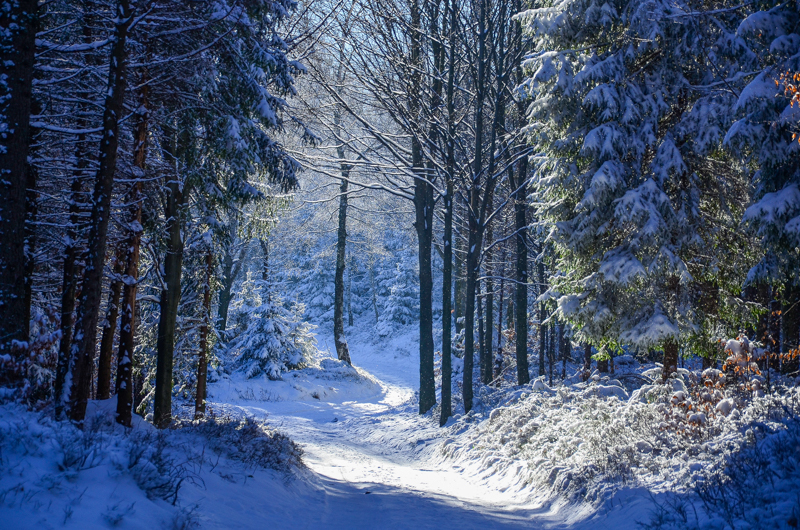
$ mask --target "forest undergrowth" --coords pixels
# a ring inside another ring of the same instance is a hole
[[[68,522],[93,481],[120,490],[121,501],[108,505],[101,516],[109,526],[117,526],[134,514],[144,495],[149,501],[170,504],[172,528],[196,528],[195,506],[182,504],[179,494],[188,483],[205,490],[209,476],[214,473],[231,482],[236,482],[236,476],[250,477],[257,470],[271,470],[288,479],[304,467],[302,449],[287,436],[252,418],[210,414],[199,420],[180,419],[168,430],[158,430],[139,419],[131,430],[117,424],[102,404],[89,414],[82,430],[73,424],[53,420],[51,410],[33,411],[11,403],[0,405],[0,507],[33,512],[49,511],[54,502],[63,501],[63,525]],[[131,492],[131,484],[140,491]]]
[[[793,377],[774,376],[769,391],[738,378],[721,384],[721,370],[682,370],[666,384],[647,384],[629,393],[620,379],[629,374],[595,374],[586,382],[570,380],[552,388],[540,378],[525,386],[480,387],[476,408],[468,415],[457,415],[449,425],[450,437],[439,447],[442,461],[463,466],[486,479],[499,480],[548,500],[564,499],[571,503],[587,503],[597,510],[625,488],[652,495],[653,512],[636,523],[645,528],[796,528],[800,506],[798,468],[800,461],[800,392]],[[642,367],[643,376],[660,380],[660,367]],[[751,382],[764,378],[750,375]]]

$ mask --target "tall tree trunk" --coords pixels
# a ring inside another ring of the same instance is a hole
[[[440,425],[444,425],[452,413],[452,328],[452,263],[452,220],[453,216],[452,203],[453,185],[452,178],[448,177],[445,200],[444,225],[444,248],[442,318],[443,335],[442,340],[442,365],[441,408]],[[451,170],[452,166],[448,165]]]
[[[340,161],[340,169],[341,177],[338,216],[335,275],[334,284],[334,339],[338,359],[347,363],[351,364],[348,344],[344,332],[344,275],[346,263],[346,242],[347,234],[346,225],[347,217],[349,177],[351,165],[345,163],[345,148],[341,135],[341,113],[338,104],[334,111],[334,132],[337,138],[337,155]],[[340,93],[344,82],[344,65],[346,59],[343,48],[340,52],[339,70],[336,75]]]
[[[560,338],[559,345],[562,363],[561,379],[566,379],[566,368],[567,362],[569,355],[569,340],[566,336],[565,329],[565,324],[562,323],[560,327]]]
[[[553,383],[553,374],[555,358],[556,346],[556,323],[551,323],[549,327],[548,356],[548,369],[549,383],[552,387]]]
[[[138,280],[138,270],[142,229],[142,214],[143,188],[142,179],[145,175],[147,134],[148,134],[148,93],[147,76],[145,72],[141,80],[139,109],[137,113],[137,122],[134,132],[134,149],[133,164],[137,178],[132,186],[127,203],[129,204],[125,264],[123,280],[124,285],[121,304],[122,312],[120,322],[118,362],[116,384],[117,401],[116,418],[117,423],[131,428],[133,401],[133,352],[135,344],[136,314],[136,299]]]
[[[664,354],[662,377],[662,382],[666,384],[672,374],[677,373],[678,365],[678,358],[679,352],[678,343],[673,340],[668,340],[663,344]]]
[[[119,0],[111,53],[109,63],[108,90],[104,106],[103,131],[99,154],[99,166],[95,188],[93,193],[85,272],[80,304],[77,311],[74,338],[71,350],[71,385],[68,415],[74,421],[83,422],[91,385],[91,381],[102,287],[103,271],[114,174],[116,167],[118,139],[118,123],[123,106],[127,57],[126,40],[132,17],[129,0]]]
[[[527,384],[530,380],[530,371],[528,363],[527,347],[528,325],[528,272],[527,268],[528,262],[526,237],[527,225],[527,189],[526,185],[527,175],[527,159],[522,159],[517,166],[517,181],[512,180],[512,185],[515,189],[514,202],[516,255],[515,264],[515,326],[516,338],[515,349],[517,369],[517,380],[519,385]]]
[[[520,385],[527,384],[530,380],[527,352],[528,318],[528,265],[527,242],[527,184],[528,160],[525,155],[517,163],[515,172],[513,167],[509,167],[509,180],[512,191],[514,210],[516,252],[515,271],[516,345],[517,380]],[[515,29],[515,41],[519,49],[517,55],[522,56],[522,28],[521,21],[516,21],[514,25]],[[520,97],[517,103],[517,114],[521,124],[525,116],[526,102]],[[516,80],[518,85],[522,83],[525,75],[518,60],[516,70]],[[515,0],[514,5],[515,12],[521,12],[521,0]]]
[[[421,415],[429,411],[436,403],[433,354],[434,347],[433,334],[432,291],[433,287],[431,258],[432,244],[432,233],[433,191],[432,186],[418,177],[415,189],[415,201],[419,205],[416,209],[416,225],[419,249],[420,312],[420,398],[419,411]]]
[[[484,343],[480,358],[481,382],[486,385],[491,384],[493,369],[492,357],[494,336],[493,330],[494,324],[494,296],[493,292],[494,286],[491,276],[493,273],[491,262],[492,254],[490,250],[485,256],[486,260],[485,270],[486,278],[484,282],[486,293],[485,297],[484,334]],[[492,242],[492,230],[489,226],[486,240]]]
[[[517,163],[515,172],[513,166],[509,166],[509,182],[512,189],[511,197],[514,205],[514,221],[516,249],[515,270],[515,316],[517,380],[519,385],[527,384],[530,380],[530,376],[527,353],[528,323],[528,274],[527,235],[527,185],[528,159],[525,155]],[[525,76],[522,65],[523,48],[524,44],[522,22],[517,19],[514,23],[514,52],[512,56],[515,63],[515,79],[517,86],[521,85]],[[516,103],[518,127],[524,126],[527,102],[522,98],[518,98]],[[513,0],[513,13],[522,12],[522,0]]]
[[[352,304],[352,282],[353,272],[355,269],[355,261],[351,256],[350,263],[350,267],[347,273],[347,302],[348,326],[352,327],[354,324],[354,318]]]
[[[269,239],[263,238],[258,241],[262,250],[262,282],[269,282],[270,277],[269,264],[269,258],[270,254],[269,249]]]
[[[487,346],[486,345],[486,333],[484,307],[486,302],[486,297],[481,287],[480,279],[478,282],[476,304],[477,314],[479,349],[478,347],[479,353],[478,357],[479,361],[478,365],[479,369],[479,380],[485,385],[485,354]],[[484,290],[485,288],[485,281],[484,283]]]
[[[501,385],[500,376],[502,375],[503,361],[502,339],[503,340],[502,330],[504,298],[504,293],[505,287],[504,283],[505,267],[505,248],[499,264],[500,277],[499,298],[497,308],[498,308],[497,329],[497,347],[494,353],[494,369],[493,378],[496,382],[496,387]]]
[[[419,135],[416,131],[412,133],[411,146],[412,170],[415,174],[414,185],[415,227],[418,238],[419,282],[419,300],[420,306],[419,329],[420,385],[419,412],[423,414],[429,411],[435,404],[434,354],[432,296],[432,274],[431,257],[432,247],[433,189],[428,179],[431,177],[425,167]],[[411,0],[410,12],[411,16],[411,62],[414,68],[409,80],[409,112],[421,122],[422,83],[421,72],[423,67],[421,9],[419,0]]]
[[[124,249],[120,247],[116,250],[112,263],[113,276],[111,280],[107,304],[107,314],[103,327],[98,364],[97,391],[96,398],[100,400],[108,399],[111,394],[111,374],[114,339],[119,311],[120,296],[123,284],[122,275],[124,271]]]
[[[81,134],[78,139],[78,148],[76,160],[76,167],[70,188],[69,219],[70,224],[68,228],[64,256],[61,304],[60,341],[54,393],[55,411],[56,418],[62,418],[67,397],[65,395],[65,382],[69,367],[73,328],[73,316],[78,295],[78,287],[82,273],[80,265],[77,261],[81,250],[79,225],[81,209],[80,205],[84,198],[83,180],[86,163],[85,136]]]
[[[38,172],[36,168],[29,164],[27,168],[26,191],[26,217],[25,240],[25,294],[23,312],[30,321],[32,302],[33,275],[35,271],[36,263],[35,257],[36,239],[35,223],[38,212],[38,195],[37,188]],[[32,140],[35,130],[32,126],[30,130]]]
[[[370,262],[368,268],[370,284],[372,302],[375,318],[376,324],[379,320],[379,314],[377,300],[377,288],[375,280],[374,266],[374,262]]]
[[[344,333],[344,272],[346,259],[346,236],[347,195],[349,166],[342,165],[343,178],[340,185],[340,191],[338,217],[336,264],[334,285],[335,289],[334,298],[334,337],[338,360],[351,364],[348,345]],[[342,153],[340,159],[344,158]]]
[[[230,304],[233,297],[232,292],[232,288],[241,271],[241,267],[247,246],[243,244],[239,250],[238,256],[235,260],[232,251],[232,246],[226,247],[223,259],[221,288],[218,297],[218,308],[216,322],[216,329],[220,334],[224,334],[226,330]],[[234,227],[232,238],[235,238],[236,229]]]
[[[199,354],[197,370],[197,383],[195,405],[195,419],[205,416],[206,407],[207,387],[208,340],[210,324],[211,294],[211,281],[213,273],[213,254],[211,249],[209,249],[206,258],[206,272],[204,285],[203,302],[203,320],[199,330]]]
[[[176,173],[168,177],[165,216],[167,222],[166,255],[164,261],[164,280],[166,289],[161,291],[157,343],[157,364],[153,422],[157,428],[167,428],[171,423],[171,408],[174,347],[178,308],[181,296],[181,284],[183,249],[183,241],[181,236],[183,211],[188,192],[187,186],[181,186],[176,163]],[[182,145],[181,151],[188,146]],[[180,135],[188,134],[185,130]]]
[[[479,10],[478,34],[477,96],[475,106],[475,153],[472,182],[468,191],[469,202],[468,207],[469,232],[466,269],[465,343],[463,398],[466,413],[472,409],[473,401],[474,324],[475,302],[481,240],[482,220],[480,216],[479,185],[483,167],[483,109],[485,94],[485,73],[487,0],[481,0]]]
[[[455,244],[456,251],[454,254],[454,299],[455,333],[458,334],[464,329],[465,321],[466,295],[466,273],[465,269],[467,249],[465,245],[466,241],[460,237],[455,237]],[[453,197],[456,202],[458,202],[458,197]]]
[[[546,337],[546,327],[544,323],[546,316],[546,312],[544,303],[540,302],[538,307],[539,319],[540,344],[539,359],[539,369],[538,374],[540,377],[545,375],[545,359],[546,351],[545,347]],[[545,291],[544,266],[541,259],[537,265],[538,279],[539,286],[538,291],[540,296]]]
[[[0,63],[0,77],[5,79],[0,85],[0,115],[7,126],[0,140],[0,329],[0,355],[11,353],[17,362],[24,358],[29,334],[29,313],[25,311],[25,275],[26,271],[25,238],[26,196],[28,173],[28,157],[30,145],[30,119],[32,104],[32,81],[34,70],[35,48],[35,37],[38,24],[38,2],[34,0],[19,0],[5,4],[8,9],[0,9],[0,47],[3,51]],[[14,370],[9,379],[16,380],[20,375]]]
[[[452,308],[453,264],[453,203],[455,168],[455,150],[454,146],[455,130],[454,92],[455,88],[455,46],[457,14],[457,0],[447,0],[447,11],[449,15],[448,36],[450,51],[448,58],[448,76],[446,92],[447,117],[446,186],[444,201],[443,270],[442,321],[443,334],[442,341],[442,370],[440,426],[444,426],[452,413],[452,332],[453,312]]]

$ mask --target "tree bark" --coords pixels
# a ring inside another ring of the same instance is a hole
[[[227,328],[227,323],[230,304],[232,297],[232,287],[239,275],[246,248],[243,244],[239,251],[238,256],[235,260],[234,258],[232,246],[227,246],[223,257],[222,270],[222,283],[218,298],[218,307],[216,323],[217,330],[220,334],[224,334]],[[233,228],[231,238],[235,239],[236,227]]]
[[[569,355],[569,340],[566,336],[565,329],[565,324],[562,323],[560,327],[560,338],[559,345],[561,356],[562,364],[561,380],[566,379],[566,366]]]
[[[352,280],[353,272],[355,269],[355,261],[351,256],[350,263],[350,268],[347,272],[347,300],[346,302],[348,318],[348,326],[352,327],[354,324],[354,318],[352,304]]]
[[[509,167],[509,182],[512,189],[512,195],[514,210],[514,221],[516,249],[515,270],[515,297],[516,341],[515,348],[517,368],[517,380],[519,385],[527,384],[530,380],[527,352],[528,318],[528,266],[527,243],[527,184],[528,160],[526,156],[517,161],[515,172],[513,167]],[[517,57],[521,57],[523,44],[522,25],[521,21],[514,21],[515,33],[514,37],[517,48]],[[519,125],[523,124],[525,117],[526,103],[524,99],[519,98],[516,105]],[[521,64],[521,60],[517,60],[515,69],[517,86],[524,81],[524,73]],[[514,0],[514,13],[522,10],[520,0]]]
[[[262,250],[262,282],[268,282],[270,277],[269,264],[269,240],[265,238],[259,240],[259,243]]]
[[[348,199],[348,188],[351,165],[345,163],[345,146],[341,137],[341,113],[338,104],[334,111],[334,132],[337,138],[337,155],[340,161],[341,182],[339,189],[339,200],[334,290],[334,339],[338,359],[347,363],[351,364],[348,344],[344,332],[344,273],[346,265],[346,244],[347,232],[346,228]],[[340,49],[339,68],[337,75],[338,88],[340,96],[344,78],[344,63],[346,59],[344,49]]]
[[[584,347],[583,371],[581,379],[584,381],[588,380],[591,373],[591,363],[592,359],[591,357],[592,353],[591,352],[592,348],[590,344],[586,343],[585,342]]]
[[[78,295],[78,287],[82,274],[81,268],[77,262],[81,250],[79,225],[81,208],[80,204],[83,199],[83,172],[85,168],[87,155],[84,148],[85,138],[82,134],[78,139],[78,148],[76,166],[70,189],[69,218],[70,222],[64,254],[61,306],[61,314],[60,329],[62,334],[60,340],[54,392],[55,415],[58,420],[62,418],[67,397],[64,394],[66,377],[69,367],[73,328],[73,316]]]
[[[370,262],[368,268],[370,283],[370,287],[372,295],[372,302],[375,318],[376,324],[379,320],[379,314],[377,300],[377,287],[375,281],[374,266],[374,262]]]
[[[37,240],[36,236],[37,232],[34,227],[38,211],[38,194],[37,190],[38,170],[33,166],[28,164],[27,168],[26,189],[26,214],[25,237],[25,292],[23,313],[29,321],[30,320],[32,301],[33,276],[36,268],[35,251]],[[32,126],[29,130],[31,135],[31,142],[35,131]],[[36,113],[41,112],[34,109]]]
[[[346,236],[347,195],[349,167],[342,164],[342,170],[343,178],[340,185],[340,190],[338,217],[337,244],[336,264],[334,284],[335,289],[334,298],[334,337],[338,360],[351,364],[348,345],[344,333],[344,272],[346,259]],[[343,151],[339,159],[343,159]]]
[[[69,418],[78,422],[83,421],[90,391],[102,286],[103,271],[114,174],[116,169],[118,138],[118,121],[122,110],[126,80],[126,39],[132,16],[129,0],[119,0],[117,9],[118,13],[109,64],[108,88],[103,117],[103,131],[99,154],[99,168],[93,196],[88,240],[86,266],[80,303],[77,312],[73,344],[71,350],[71,373],[72,377],[68,413]]]
[[[482,384],[485,384],[485,353],[487,348],[486,343],[486,333],[484,307],[485,307],[486,297],[481,287],[481,283],[479,279],[476,286],[477,293],[476,304],[477,312],[478,334],[479,345],[478,348],[478,356],[479,378]]]
[[[662,382],[666,384],[672,374],[677,373],[678,365],[678,359],[679,351],[677,342],[673,340],[669,340],[663,344],[664,353],[662,377]]]
[[[124,271],[124,248],[118,248],[115,253],[112,264],[113,275],[110,286],[107,304],[107,314],[103,327],[98,364],[97,391],[96,398],[100,400],[108,399],[111,394],[111,372],[113,352],[113,345],[119,311],[120,296],[123,284],[122,275]]]
[[[25,240],[26,196],[28,173],[28,157],[30,145],[30,119],[32,104],[32,82],[34,71],[35,47],[35,36],[38,24],[38,2],[34,0],[19,0],[8,4],[9,9],[0,10],[0,44],[3,50],[3,59],[0,63],[0,78],[5,78],[5,82],[0,84],[0,115],[7,126],[0,140],[0,340],[0,355],[11,352],[16,364],[24,359],[29,332],[29,313],[25,311],[26,267]],[[20,375],[13,369],[0,378],[0,382],[7,377],[16,383]]]
[[[208,343],[208,334],[210,325],[211,293],[211,281],[213,273],[213,255],[210,248],[206,256],[206,272],[204,285],[203,302],[203,321],[199,330],[199,354],[197,372],[197,383],[195,403],[195,419],[201,418],[205,415],[206,409],[207,385]]]
[[[414,185],[415,227],[418,239],[419,287],[420,318],[419,323],[420,391],[419,406],[419,413],[423,414],[429,411],[435,404],[434,353],[432,299],[432,277],[431,256],[432,248],[433,188],[428,180],[430,176],[424,165],[422,147],[420,143],[419,134],[412,134],[411,145],[412,170],[415,174]],[[412,69],[409,78],[409,114],[421,120],[422,83],[421,72],[423,67],[421,9],[419,0],[411,0],[410,10],[411,20],[411,33],[410,60]]]
[[[133,403],[133,380],[132,376],[133,360],[133,352],[135,344],[136,312],[136,299],[138,280],[138,270],[142,229],[142,218],[143,184],[141,178],[145,176],[147,133],[148,135],[148,96],[147,75],[143,74],[140,92],[140,103],[134,135],[135,144],[134,149],[133,164],[137,178],[132,185],[128,200],[129,204],[125,264],[123,280],[123,291],[121,304],[122,312],[120,322],[118,362],[116,385],[117,400],[116,421],[123,426],[131,427]]]
[[[463,398],[466,413],[472,409],[473,401],[474,324],[475,303],[478,269],[478,258],[481,246],[482,219],[480,217],[479,182],[483,167],[483,109],[485,94],[486,18],[486,0],[481,0],[479,8],[478,37],[477,93],[475,107],[475,154],[472,178],[472,182],[468,191],[469,202],[468,207],[468,244],[466,270],[465,339]]]
[[[453,190],[453,180],[451,176],[454,169],[453,158],[448,151],[448,178],[446,192],[444,199],[444,233],[443,244],[444,248],[443,273],[442,324],[443,329],[442,348],[442,364],[441,405],[440,426],[444,425],[452,414],[452,309],[452,232],[453,206],[452,202]],[[448,88],[448,108],[452,111],[452,57]],[[448,144],[452,147],[452,135],[448,140]],[[450,118],[453,112],[448,112]],[[450,0],[453,4],[456,0]]]
[[[452,413],[452,332],[453,312],[452,308],[453,264],[453,203],[455,168],[455,113],[454,104],[455,82],[455,54],[457,11],[457,0],[448,0],[447,8],[450,19],[448,27],[448,39],[450,51],[448,59],[448,76],[446,92],[447,117],[446,188],[444,202],[443,269],[442,325],[443,329],[442,348],[442,370],[440,426],[444,426]]]
[[[454,299],[455,331],[456,335],[464,329],[465,321],[466,295],[466,274],[465,270],[467,249],[466,250],[464,238],[456,237],[455,246],[457,250],[454,254],[454,273],[455,277],[454,284]],[[453,199],[458,203],[458,197]]]
[[[164,261],[164,278],[166,289],[161,291],[157,344],[157,364],[153,422],[156,427],[161,429],[166,428],[171,424],[171,403],[173,382],[172,378],[175,336],[177,321],[177,312],[181,296],[181,284],[183,249],[183,241],[181,236],[183,208],[189,191],[179,183],[179,177],[177,173],[169,176],[166,184],[167,194],[165,205],[165,217],[167,221],[166,255]],[[188,133],[183,130],[181,136]]]
[[[553,383],[553,374],[555,358],[556,344],[556,324],[552,322],[549,326],[550,330],[549,332],[548,351],[548,367],[549,383],[552,387]]]
[[[481,382],[486,385],[490,384],[492,380],[493,368],[492,358],[494,338],[494,297],[493,293],[494,285],[491,276],[493,272],[490,262],[492,258],[492,253],[488,252],[486,256],[486,261],[485,272],[487,277],[484,282],[486,293],[485,299],[484,334],[484,341],[483,348],[481,352]],[[490,226],[487,231],[487,240],[492,242],[492,231]]]
[[[545,347],[546,337],[546,327],[544,323],[546,316],[545,304],[541,301],[538,308],[539,318],[540,349],[539,347],[539,366],[538,375],[541,376],[545,375],[545,359],[546,351]],[[544,269],[544,265],[541,261],[537,264],[538,280],[539,285],[538,292],[540,296],[545,290]]]

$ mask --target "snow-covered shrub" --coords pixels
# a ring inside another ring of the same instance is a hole
[[[280,379],[282,372],[307,366],[316,351],[316,339],[312,332],[313,326],[303,320],[304,305],[294,302],[285,307],[282,300],[277,294],[273,293],[271,297],[266,297],[256,306],[241,305],[238,314],[246,315],[247,323],[245,330],[231,341],[228,350],[234,361],[236,368],[244,372],[249,379],[263,375],[271,379]]]
[[[760,432],[775,432],[785,429],[786,418],[800,413],[800,391],[795,387],[775,387],[772,393],[745,399],[737,396],[728,402],[714,395],[706,409],[701,393],[715,393],[720,374],[712,369],[701,376],[683,374],[688,391],[676,390],[672,384],[650,385],[626,400],[624,391],[612,380],[581,383],[568,387],[550,388],[539,379],[524,387],[491,391],[491,397],[478,392],[481,403],[474,412],[459,419],[450,428],[454,433],[463,433],[441,446],[442,455],[466,466],[480,466],[479,472],[496,475],[510,475],[521,487],[530,484],[537,489],[549,490],[552,495],[599,502],[625,484],[655,489],[688,492],[698,480],[725,466],[731,455],[752,445]],[[663,428],[667,410],[680,419],[684,427]],[[735,406],[724,412],[719,403]],[[693,415],[706,415],[706,422]]]
[[[58,329],[59,315],[56,307],[31,305],[30,340],[22,343],[15,343],[10,354],[0,354],[0,402],[9,399],[18,399],[35,406],[43,406],[49,398],[54,384],[59,342],[61,334]],[[7,384],[21,382],[21,387],[15,388]]]
[[[0,507],[18,508],[44,498],[56,506],[65,501],[64,514],[71,515],[70,495],[74,493],[80,498],[91,487],[91,497],[112,494],[122,484],[132,481],[142,493],[126,490],[124,502],[112,503],[102,515],[107,522],[122,521],[129,512],[130,502],[135,502],[137,510],[145,509],[147,500],[166,501],[174,506],[178,506],[181,488],[190,484],[202,485],[207,479],[205,475],[218,466],[235,470],[267,469],[288,472],[302,465],[302,450],[287,437],[254,420],[210,416],[198,421],[176,421],[170,430],[157,431],[145,422],[134,420],[134,429],[127,429],[115,423],[111,401],[91,402],[83,430],[70,423],[55,421],[50,413],[33,412],[17,404],[0,405]],[[184,529],[192,525],[191,509],[184,508],[175,515]]]
[[[800,423],[797,416],[797,405],[785,408],[797,398],[796,393],[782,399],[771,396],[762,402],[756,422],[752,417],[741,425],[738,434],[743,435],[728,447],[729,451],[717,466],[706,466],[701,473],[694,475],[689,490],[668,495],[663,501],[657,502],[650,521],[642,527],[650,529],[686,529],[767,528],[782,529],[797,528],[800,517],[800,497],[796,494],[800,487]]]
[[[215,453],[223,455],[229,459],[243,463],[248,468],[272,469],[285,472],[297,467],[302,467],[302,449],[287,436],[270,428],[265,422],[256,420],[248,416],[240,418],[226,416],[206,415],[203,419],[185,423],[184,427],[187,431],[197,433],[209,441],[210,447]]]
[[[167,450],[170,442],[164,432],[139,432],[129,438],[127,468],[136,483],[146,494],[148,498],[167,500],[174,505],[177,501],[179,491],[188,473],[188,467],[193,461],[201,462],[203,458],[199,455],[191,455],[189,459],[181,460]]]

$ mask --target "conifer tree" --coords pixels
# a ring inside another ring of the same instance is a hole
[[[676,371],[680,344],[697,333],[705,317],[718,318],[721,302],[737,291],[726,291],[742,273],[742,261],[724,258],[740,251],[747,243],[736,232],[742,176],[730,159],[719,155],[730,114],[725,111],[733,96],[715,88],[724,82],[716,73],[727,65],[708,66],[707,54],[735,20],[734,12],[722,10],[719,24],[707,24],[688,4],[660,1],[644,3],[622,0],[598,6],[595,2],[534,2],[535,8],[520,15],[537,51],[525,63],[531,73],[525,84],[531,96],[529,135],[535,151],[536,195],[540,214],[557,246],[557,269],[566,273],[554,277],[551,292],[560,294],[559,313],[577,325],[581,336],[599,345],[629,344],[641,348],[655,347],[664,350],[664,379]],[[707,285],[716,302],[706,306],[699,301],[699,285]]]

